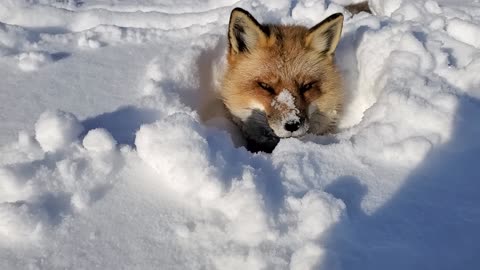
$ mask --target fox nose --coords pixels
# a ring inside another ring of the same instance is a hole
[[[300,127],[300,123],[301,125],[300,121],[290,121],[286,122],[284,127],[286,131],[292,132],[297,131]]]

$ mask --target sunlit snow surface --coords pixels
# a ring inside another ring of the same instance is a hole
[[[334,12],[344,12],[342,5],[353,1],[213,0],[164,1],[160,0],[8,0],[0,2],[0,269],[480,269],[480,92],[480,5],[478,1],[371,0],[374,14],[345,15],[345,26],[335,58],[345,78],[347,104],[338,135],[282,140],[272,154],[252,154],[241,147],[238,130],[223,116],[215,96],[224,67],[226,31],[230,10],[237,5],[250,11],[261,22],[314,25]]]

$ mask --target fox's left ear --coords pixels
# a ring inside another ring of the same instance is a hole
[[[322,54],[331,55],[333,54],[339,42],[343,26],[343,15],[340,13],[335,13],[313,27],[309,29],[308,33],[305,39],[307,46],[308,46],[322,53]]]
[[[235,8],[231,13],[229,25],[228,35],[230,51],[232,55],[243,53],[250,52],[256,48],[262,41],[265,42],[268,34],[264,31],[269,30],[257,22],[255,18],[248,12],[240,8]]]

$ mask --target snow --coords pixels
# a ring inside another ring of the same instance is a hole
[[[298,115],[299,111],[296,107],[294,103],[295,102],[295,98],[294,97],[288,89],[283,89],[272,101],[272,102],[271,106],[281,112],[282,112],[281,119],[282,126],[283,125],[290,121],[299,121],[299,119]]]
[[[94,152],[108,152],[114,150],[117,142],[115,140],[107,130],[100,128],[96,128],[98,129],[93,129],[89,131],[83,140],[83,147],[89,151]]]
[[[35,125],[35,138],[45,152],[53,152],[69,146],[72,142],[76,140],[82,131],[83,128],[77,118],[73,114],[60,111],[47,111],[41,114]]]
[[[396,269],[479,269],[480,210],[478,157],[480,153],[480,104],[479,1],[421,0],[370,0],[374,15],[363,13],[353,16],[346,14],[343,33],[335,57],[344,78],[347,102],[338,134],[282,139],[272,154],[247,152],[237,128],[230,123],[216,97],[225,64],[226,34],[229,12],[237,5],[249,10],[260,22],[295,23],[312,26],[354,0],[265,1],[195,0],[175,1],[145,0],[106,1],[7,0],[0,3],[0,224],[0,269]],[[292,109],[293,97],[286,90],[276,101]]]
[[[477,25],[470,22],[455,18],[448,21],[447,32],[454,38],[460,41],[475,47],[478,48],[480,47],[480,41],[478,38],[480,34],[480,27]]]
[[[42,66],[43,65],[47,64],[52,61],[50,55],[44,52],[24,52],[26,53],[21,53],[18,57],[19,62],[18,64],[19,68],[25,71],[31,71],[36,70]]]

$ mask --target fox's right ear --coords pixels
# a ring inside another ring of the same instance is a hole
[[[229,42],[229,54],[238,54],[251,51],[257,46],[259,42],[265,41],[267,39],[267,35],[264,31],[262,25],[258,23],[252,15],[248,12],[240,8],[235,8],[231,13],[229,24],[228,36]]]
[[[306,37],[306,44],[315,50],[323,54],[332,56],[339,42],[343,26],[343,16],[341,13],[337,13],[330,16],[321,22],[310,29]]]

